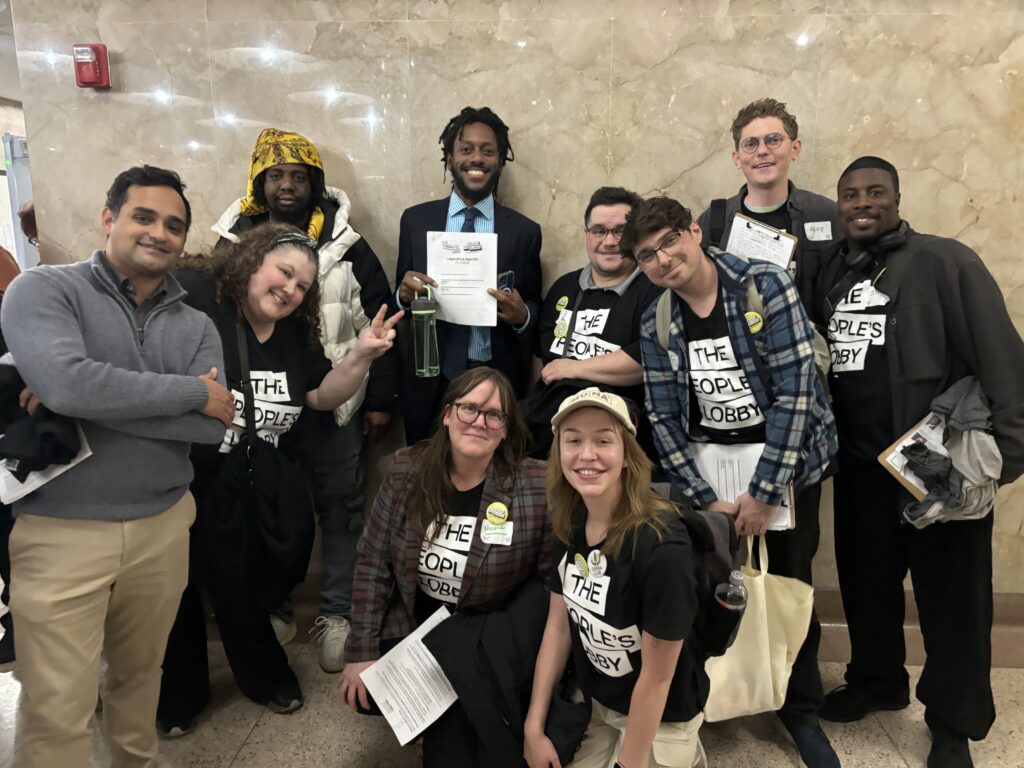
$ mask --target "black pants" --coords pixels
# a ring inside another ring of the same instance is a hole
[[[422,732],[423,768],[479,768],[484,763],[481,759],[481,745],[475,729],[458,700],[443,715]],[[358,706],[358,714],[383,716],[375,701],[369,696],[369,709]],[[380,655],[384,655],[398,644],[399,640],[381,640]]]
[[[819,545],[820,535],[819,508],[821,492],[820,483],[799,490],[795,498],[796,526],[792,531],[769,531],[766,535],[770,573],[795,578],[807,584],[812,585],[812,561]],[[790,721],[816,721],[823,699],[823,691],[818,662],[821,628],[816,612],[812,612],[811,621],[807,637],[794,662],[783,707],[779,712],[780,718]]]
[[[228,589],[223,584],[213,583],[206,585],[227,659],[240,690],[253,701],[264,705],[274,694],[286,694],[290,699],[300,694],[300,689],[285,652],[277,640],[269,619],[271,606],[259,596],[267,593],[255,575],[245,587]],[[198,587],[191,583],[184,592],[175,622],[170,634],[164,661],[157,718],[173,724],[184,724],[200,713],[209,701],[209,671],[205,617]]]
[[[14,523],[11,506],[0,504],[0,577],[3,581],[3,587],[0,599],[4,606],[9,606],[11,571],[9,540]],[[0,618],[0,623],[7,632],[13,628],[13,618],[9,611]]]
[[[903,627],[905,612],[904,577],[910,571],[926,653],[926,663],[915,693],[926,709],[924,718],[930,724],[976,740],[984,739],[994,720],[995,711],[990,682],[992,607],[992,514],[981,520],[933,524],[921,530],[900,523],[902,487],[875,461],[858,461],[841,455],[835,487],[835,541],[839,580],[852,650],[845,680],[883,698],[900,698],[909,694]]]

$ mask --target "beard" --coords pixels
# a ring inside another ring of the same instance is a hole
[[[495,171],[486,185],[479,190],[474,190],[467,187],[464,175],[453,166],[451,170],[455,187],[459,195],[464,198],[473,202],[478,202],[491,195],[496,188],[500,179],[501,172],[500,168]]]

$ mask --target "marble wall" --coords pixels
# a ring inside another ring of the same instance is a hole
[[[104,190],[117,171],[143,161],[178,169],[188,184],[196,220],[191,247],[210,244],[209,224],[244,188],[249,152],[259,129],[269,125],[301,131],[322,148],[330,182],[346,189],[355,201],[355,223],[393,274],[399,215],[410,204],[447,194],[436,139],[447,119],[466,104],[489,104],[509,123],[516,156],[502,178],[501,199],[543,224],[545,285],[584,259],[581,214],[591,190],[605,183],[629,185],[644,194],[668,193],[697,208],[735,191],[743,180],[731,163],[728,124],[740,105],[767,94],[787,102],[800,121],[804,150],[793,170],[796,183],[830,195],[840,170],[858,154],[883,154],[901,170],[904,215],[917,229],[957,237],[978,250],[1000,282],[1019,327],[1024,328],[1024,271],[1014,254],[1024,181],[1019,126],[1024,118],[1024,19],[1019,0],[400,0],[333,2],[306,0],[182,0],[171,3],[118,0],[13,0],[15,32],[45,258],[55,261],[84,257],[101,242],[98,221]],[[71,43],[100,41],[110,46],[113,90],[99,93],[74,87]],[[1024,539],[1005,533],[997,535],[997,590],[1024,593]],[[827,540],[820,559],[821,584],[835,586]],[[1024,487],[1004,492],[1009,508],[1024,516]]]

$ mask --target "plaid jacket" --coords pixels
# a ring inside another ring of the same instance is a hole
[[[381,639],[402,639],[415,629],[414,609],[417,587],[417,572],[422,541],[406,523],[406,502],[409,487],[416,477],[408,449],[402,449],[396,455],[393,466],[381,486],[357,549],[353,588],[351,629],[346,648],[346,660],[353,662],[377,660]],[[489,471],[484,487],[477,520],[483,520],[487,507],[494,502],[503,502],[509,510],[508,520],[514,525],[511,545],[486,545],[481,541],[479,524],[470,550],[456,610],[501,604],[518,585],[534,573],[546,581],[550,567],[551,531],[546,507],[545,464],[527,458],[520,465],[515,487],[503,487]]]
[[[745,262],[728,253],[718,252],[713,258],[724,293],[724,307],[732,346],[765,419],[766,446],[747,491],[755,498],[772,506],[780,503],[786,486],[792,482],[799,487],[819,481],[838,448],[835,421],[814,365],[811,326],[789,273],[769,262]],[[659,345],[656,328],[657,301],[648,306],[641,325],[641,343],[646,405],[662,466],[682,492],[694,503],[703,506],[717,500],[713,491],[698,472],[689,448],[690,389],[686,355],[687,345],[679,297],[673,293],[669,346],[679,362],[675,371],[667,351]],[[753,335],[744,318],[747,278],[753,279],[768,315],[761,330]]]

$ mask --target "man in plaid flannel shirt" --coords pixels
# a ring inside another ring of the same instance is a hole
[[[630,253],[653,284],[669,289],[670,322],[665,346],[658,337],[658,300],[644,314],[640,333],[646,404],[663,470],[694,506],[734,514],[739,534],[764,535],[789,485],[798,488],[820,480],[837,449],[835,422],[815,367],[811,326],[789,272],[768,262],[748,262],[726,252],[701,250],[701,229],[681,203],[665,197],[647,200],[632,210],[619,247],[625,255]],[[822,693],[817,661],[820,627],[815,616],[794,666],[787,695],[808,706],[784,707],[778,715],[796,743],[804,762],[812,768],[838,768],[840,763],[819,724],[817,712]],[[746,490],[734,501],[721,500],[700,473],[694,455],[694,443],[764,443],[764,450]],[[791,564],[786,556],[806,548],[787,547],[796,531],[780,531],[767,535],[771,572],[808,578],[813,547],[805,563]],[[752,281],[763,307],[748,307],[748,281]],[[818,515],[818,509],[794,511],[798,515]],[[775,567],[774,549],[783,568]]]

